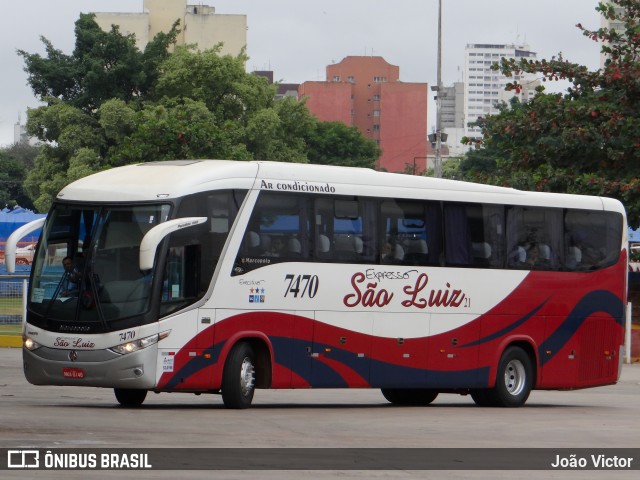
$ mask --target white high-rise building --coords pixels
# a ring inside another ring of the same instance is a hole
[[[514,77],[506,77],[496,70],[492,70],[491,66],[495,63],[499,63],[502,57],[519,59],[525,58],[536,60],[536,53],[531,51],[527,45],[501,44],[468,44],[465,49],[464,85],[465,85],[464,102],[465,135],[471,137],[480,136],[481,130],[476,127],[469,127],[468,124],[474,122],[480,117],[498,113],[497,105],[502,102],[507,102],[514,96],[518,96],[523,103],[532,99],[539,82],[532,74],[515,75]],[[518,94],[514,91],[506,92],[505,85],[515,80],[524,87]]]

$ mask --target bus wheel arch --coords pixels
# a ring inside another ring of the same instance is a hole
[[[249,338],[243,340],[250,344],[254,352],[255,356],[256,384],[256,388],[266,389],[271,387],[272,379],[272,353],[265,341],[259,338]]]
[[[524,405],[536,383],[535,352],[528,342],[515,342],[505,348],[501,356],[496,369],[495,383],[493,388],[472,390],[471,395],[475,403],[479,406],[506,407],[519,407]]]
[[[251,405],[256,388],[268,388],[271,384],[272,371],[271,364],[271,351],[267,345],[261,338],[249,337],[239,338],[231,347],[224,361],[222,376],[222,396],[225,408],[244,409]]]
[[[274,364],[272,348],[268,337],[261,332],[249,331],[240,332],[228,338],[220,354],[219,360],[222,366],[222,373],[232,351],[239,342],[247,342],[253,349],[255,355],[256,383],[256,388],[270,388],[272,383],[272,365]]]

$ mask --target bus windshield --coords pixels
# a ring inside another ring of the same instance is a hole
[[[51,210],[34,263],[29,304],[29,312],[43,320],[65,322],[81,322],[86,326],[84,331],[99,329],[108,330],[109,322],[138,315],[149,309],[153,272],[140,272],[139,267],[139,246],[144,234],[156,225],[169,219],[170,204],[99,207],[95,206],[58,204]]]

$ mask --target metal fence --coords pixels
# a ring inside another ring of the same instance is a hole
[[[0,275],[0,325],[17,325],[21,324],[25,302],[26,289],[28,284],[28,276],[24,275]]]

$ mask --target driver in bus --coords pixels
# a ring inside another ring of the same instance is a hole
[[[61,261],[64,268],[64,273],[62,289],[62,297],[78,296],[79,283],[81,276],[79,269],[75,266],[71,257],[67,256]]]

